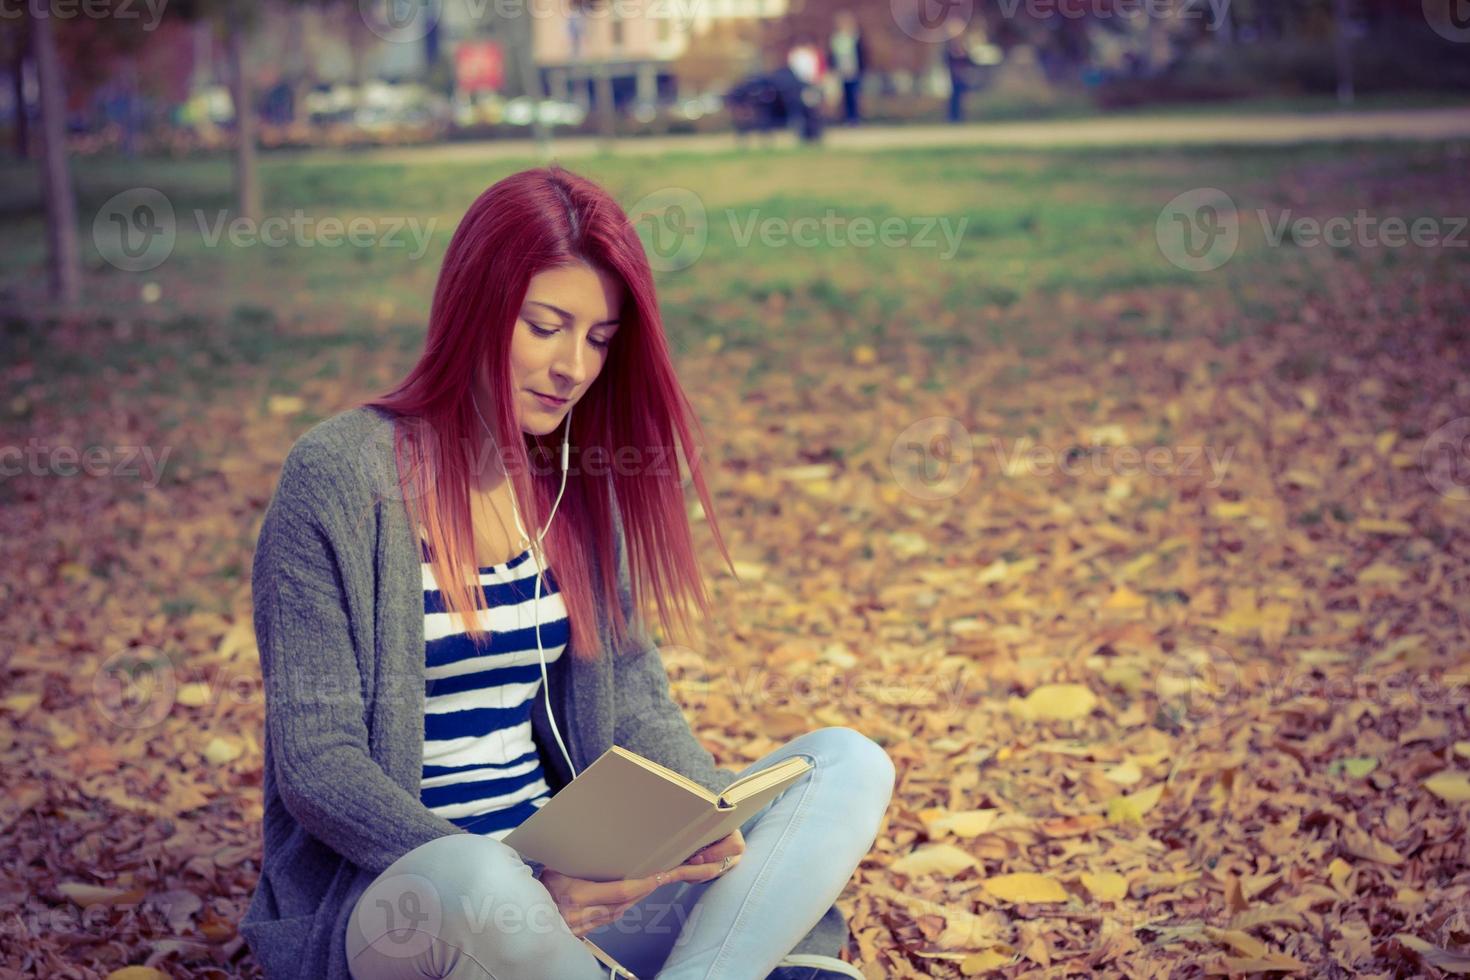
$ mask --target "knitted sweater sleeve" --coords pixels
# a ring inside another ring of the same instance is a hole
[[[374,574],[371,535],[355,529],[365,506],[354,488],[351,468],[335,463],[329,451],[301,440],[291,449],[263,521],[252,568],[253,617],[266,692],[266,733],[276,784],[286,809],[305,830],[360,867],[379,872],[413,848],[435,838],[465,831],[426,808],[417,797],[393,780],[371,756],[353,617],[373,617]]]

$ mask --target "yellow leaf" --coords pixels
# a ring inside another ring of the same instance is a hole
[[[233,761],[243,753],[244,747],[240,742],[216,736],[205,747],[202,752],[203,757],[212,764],[218,766]]]
[[[759,581],[764,578],[767,570],[765,565],[761,563],[737,560],[733,562],[734,573],[741,581]]]
[[[44,717],[44,724],[50,732],[55,745],[62,749],[71,749],[79,743],[80,737],[76,731],[68,726],[57,717],[53,716]]]
[[[176,702],[188,707],[203,707],[209,704],[210,696],[210,690],[208,685],[202,682],[190,682],[179,686],[175,694]]]
[[[912,876],[931,874],[955,875],[969,868],[978,867],[979,862],[974,856],[954,845],[946,843],[940,843],[923,847],[895,861],[890,867],[892,871]]]
[[[1462,803],[1470,801],[1470,779],[1466,773],[1446,770],[1425,779],[1422,784],[1439,798],[1451,803]]]
[[[1353,870],[1352,866],[1339,857],[1332,860],[1327,869],[1328,878],[1334,889],[1343,894],[1348,894],[1347,884]]]
[[[1011,963],[1014,956],[1003,954],[992,950],[970,954],[961,962],[960,969],[963,976],[974,976],[982,973],[999,969]]]
[[[1114,902],[1126,896],[1128,888],[1128,880],[1122,875],[1115,872],[1102,872],[1098,873],[1084,872],[1080,875],[1081,881],[1093,898],[1101,902]]]
[[[971,838],[987,832],[995,823],[1000,810],[991,808],[952,812],[940,811],[938,815],[924,821],[931,835],[950,833],[962,838]]]
[[[1248,502],[1244,501],[1235,502],[1229,501],[1218,501],[1211,508],[1211,512],[1214,516],[1224,519],[1231,519],[1249,516],[1250,510]]]
[[[1458,741],[1453,744],[1453,749],[1456,754],[1463,758],[1470,758],[1470,741]]]
[[[1084,684],[1046,684],[1034,690],[1023,700],[1011,699],[1010,712],[1023,719],[1045,721],[1070,720],[1080,719],[1091,713],[1097,702],[1096,696]]]
[[[1405,573],[1399,569],[1382,562],[1375,562],[1364,569],[1357,575],[1356,582],[1361,585],[1394,585],[1401,584],[1407,577]]]
[[[0,706],[19,716],[25,715],[40,702],[42,695],[38,692],[29,692],[9,695],[0,702]]]
[[[993,896],[1003,901],[1019,903],[1065,902],[1068,896],[1064,888],[1053,879],[1036,873],[1022,872],[995,876],[985,880],[982,884],[985,890]]]
[[[1147,599],[1125,586],[1120,586],[1102,604],[1102,608],[1110,610],[1129,611],[1141,609],[1147,607]]]
[[[1204,931],[1207,936],[1216,941],[1229,946],[1236,952],[1244,956],[1255,958],[1263,958],[1270,955],[1270,951],[1264,943],[1241,930],[1221,929],[1207,926]]]
[[[1007,578],[1008,570],[1007,562],[1003,559],[996,559],[982,570],[977,577],[977,584],[989,584],[1003,581]]]
[[[170,980],[169,975],[154,968],[143,966],[128,966],[113,971],[107,974],[106,980]]]
[[[1464,975],[1470,973],[1470,955],[1444,950],[1410,934],[1401,933],[1394,936],[1399,943],[1412,950],[1428,962],[1443,971]]]
[[[1388,845],[1369,834],[1360,831],[1346,830],[1343,835],[1343,841],[1350,854],[1383,864],[1396,865],[1403,863],[1404,858]]]
[[[1119,785],[1126,786],[1134,785],[1142,780],[1143,774],[1137,763],[1130,759],[1110,769],[1104,773],[1104,778]]]
[[[304,401],[298,396],[273,395],[268,398],[267,408],[270,414],[280,416],[296,414],[303,410],[305,406]]]
[[[877,354],[874,348],[868,345],[857,345],[853,351],[853,359],[856,364],[863,365],[869,365],[875,363],[877,358]]]
[[[1130,795],[1115,797],[1108,802],[1108,821],[1115,823],[1141,822],[1142,817],[1152,809],[1160,800],[1166,784],[1161,782],[1152,787],[1147,788]]]

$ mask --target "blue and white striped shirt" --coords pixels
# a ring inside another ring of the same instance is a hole
[[[493,633],[488,647],[478,649],[445,609],[424,545],[422,565],[426,648],[424,753],[420,797],[425,807],[467,831],[501,839],[547,802],[551,795],[532,734],[531,711],[542,684],[536,633],[536,560],[530,549],[504,563],[479,569],[479,578],[489,609],[481,612],[479,622]],[[548,667],[563,653],[569,639],[569,620],[552,573],[542,570],[539,607],[541,641]]]

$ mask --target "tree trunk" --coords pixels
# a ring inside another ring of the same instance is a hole
[[[13,129],[14,151],[18,159],[26,159],[29,155],[29,120],[24,89],[24,73],[25,63],[28,52],[28,32],[22,31],[16,45],[16,49],[11,65],[12,99],[16,111],[15,124]]]
[[[1333,0],[1336,72],[1337,76],[1337,97],[1340,105],[1351,105],[1354,101],[1354,92],[1348,0]]]
[[[532,120],[532,132],[540,157],[547,160],[551,154],[551,146],[548,128],[541,115],[540,104],[544,96],[539,70],[535,60],[535,23],[528,6],[516,20],[514,28],[508,36],[515,36],[519,39],[518,50],[513,53],[520,77],[520,83],[526,97],[530,99],[533,107]]]
[[[613,90],[609,64],[606,58],[599,58],[596,63],[595,90],[598,118],[598,129],[601,137],[606,140],[612,140],[616,137],[613,98]]]
[[[47,219],[49,288],[52,299],[63,304],[75,304],[80,298],[80,268],[74,192],[71,183],[65,140],[66,129],[64,83],[53,31],[52,17],[48,14],[31,17],[32,41],[40,92],[41,152],[40,165]]]
[[[235,122],[235,159],[234,176],[237,208],[240,216],[252,221],[258,221],[261,209],[256,156],[256,124],[250,80],[244,64],[245,29],[238,15],[232,12],[227,21],[225,38]]]

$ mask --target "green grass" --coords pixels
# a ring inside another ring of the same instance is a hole
[[[1037,309],[1068,308],[1063,327],[1076,333],[1102,329],[1168,340],[1188,328],[1161,303],[1128,301],[1135,295],[1213,297],[1237,314],[1218,339],[1228,344],[1284,315],[1271,287],[1310,297],[1331,262],[1359,262],[1371,276],[1467,275],[1467,250],[1270,247],[1254,210],[1325,216],[1366,209],[1385,216],[1443,216],[1468,210],[1448,189],[1462,169],[1467,144],[1382,144],[1293,147],[1022,151],[968,148],[860,153],[808,147],[694,156],[582,158],[567,165],[607,186],[625,206],[660,188],[686,188],[704,209],[704,245],[692,265],[657,275],[665,324],[677,350],[691,349],[716,334],[727,347],[769,351],[773,339],[848,350],[858,343],[915,340],[937,357],[1024,338],[1037,322]],[[35,363],[35,377],[127,376],[146,369],[204,389],[226,383],[234,370],[280,372],[285,391],[310,361],[309,377],[337,377],[342,366],[315,362],[324,351],[368,345],[390,350],[405,367],[419,349],[439,264],[460,216],[483,188],[530,162],[415,164],[321,162],[299,155],[263,158],[261,173],[268,216],[305,223],[370,219],[383,231],[401,222],[400,247],[208,244],[205,234],[231,207],[228,159],[140,160],[85,158],[74,162],[89,306],[71,319],[87,322],[82,343],[53,343],[58,322],[43,299],[43,216],[34,171],[13,162],[0,165],[0,222],[8,244],[0,262],[0,360]],[[1154,233],[1160,210],[1175,195],[1200,186],[1225,189],[1241,211],[1241,242],[1233,259],[1219,270],[1200,274],[1175,267],[1161,255]],[[125,272],[106,263],[93,241],[93,217],[111,196],[142,185],[163,191],[175,210],[176,244],[164,264],[147,272]],[[900,229],[896,242],[853,240],[853,221]],[[817,240],[804,243],[761,235],[762,221],[779,231],[802,219]],[[748,372],[753,380],[782,361],[762,356]],[[429,233],[416,257],[410,226]],[[161,295],[150,304],[139,298],[151,282]]]

